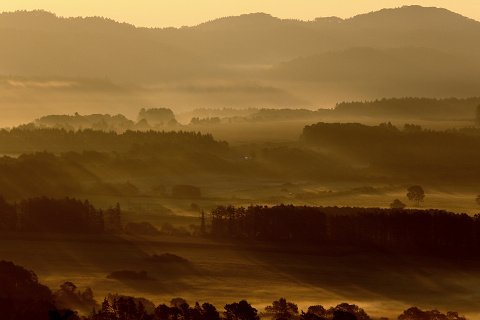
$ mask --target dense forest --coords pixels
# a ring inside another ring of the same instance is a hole
[[[212,210],[210,222],[202,215],[200,235],[223,238],[269,242],[279,245],[310,248],[317,246],[343,247],[355,247],[368,250],[382,250],[389,252],[419,253],[440,256],[460,256],[477,258],[476,252],[480,246],[480,215],[471,216],[438,210],[361,208],[349,207],[315,207],[283,205],[273,207],[261,206],[240,207],[228,206],[220,206]],[[25,199],[14,205],[0,198],[0,231],[7,232],[89,233],[123,232],[122,212],[118,204],[105,210],[97,209],[87,201],[81,201],[69,198],[57,199],[42,197]],[[153,228],[147,223],[140,224],[130,223],[126,229],[143,232],[146,228]]]
[[[368,185],[375,182],[437,184],[441,182],[459,186],[472,185],[479,179],[480,173],[477,163],[480,159],[480,128],[470,127],[461,129],[431,130],[407,124],[402,129],[387,123],[376,126],[369,126],[356,123],[319,123],[304,127],[300,140],[282,143],[233,145],[214,139],[212,135],[192,132],[130,131],[119,133],[94,130],[72,130],[49,128],[18,128],[0,130],[0,152],[7,156],[0,158],[1,185],[5,197],[85,195],[92,194],[108,194],[127,195],[150,194],[159,182],[139,188],[137,180],[146,181],[152,177],[160,177],[171,180],[170,185],[181,184],[196,184],[185,179],[176,183],[179,177],[189,174],[203,184],[227,176],[236,180],[247,179],[259,179],[323,181],[339,181],[358,182]]]
[[[24,232],[70,233],[102,233],[106,231],[122,231],[121,210],[118,204],[114,207],[104,210],[97,209],[87,201],[82,201],[70,198],[58,199],[43,197],[35,198],[25,199],[17,203],[11,204],[0,197],[0,230],[3,232],[13,232],[17,231]]]
[[[27,126],[10,129],[4,129],[0,130],[0,152],[6,154],[11,154],[50,151],[50,152],[85,151],[120,152],[124,152],[140,150],[147,150],[167,152],[174,152],[180,150],[212,150],[220,152],[226,149],[227,144],[224,142],[215,141],[211,135],[196,132],[172,131],[167,132],[161,131],[127,131],[123,133],[119,133],[88,129],[78,131],[55,128],[31,128]]]
[[[397,98],[360,102],[342,102],[337,104],[334,110],[336,114],[346,116],[357,116],[373,118],[380,118],[393,120],[396,119],[407,119],[452,120],[457,119],[470,120],[474,118],[476,108],[480,103],[480,97],[462,99],[454,98],[439,99],[421,98]]]
[[[454,129],[439,131],[428,130],[416,125],[406,124],[402,130],[389,123],[385,123],[377,126],[368,126],[357,123],[319,123],[305,127],[301,138],[304,143],[328,154],[335,154],[347,159],[352,164],[356,163],[375,174],[385,174],[398,177],[408,177],[435,181],[439,180],[453,182],[470,182],[478,179],[480,172],[477,164],[480,158],[480,128]],[[450,148],[445,148],[446,144]]]
[[[71,131],[90,129],[104,131],[112,131],[122,133],[128,130],[135,131],[135,130],[146,131],[154,129],[160,131],[165,128],[174,129],[179,129],[180,127],[172,110],[167,108],[151,108],[147,109],[143,108],[139,112],[136,121],[129,119],[121,114],[114,115],[106,114],[95,114],[81,115],[77,112],[73,115],[49,115],[41,117],[30,123],[27,127],[50,128],[63,129]]]
[[[130,119],[122,114],[80,114],[76,112],[71,115],[64,114],[41,116],[23,128],[49,128],[64,129],[72,131],[89,129],[122,133],[126,131],[171,130],[200,130],[205,131],[223,125],[242,124],[281,123],[308,124],[315,122],[340,122],[359,118],[370,122],[377,121],[412,122],[425,121],[432,125],[442,127],[442,123],[448,120],[453,120],[463,127],[475,124],[477,108],[480,104],[480,97],[464,98],[453,98],[438,99],[430,98],[393,98],[368,101],[340,102],[332,108],[290,108],[286,107],[278,108],[257,108],[237,109],[227,108],[211,109],[201,108],[176,114],[169,108],[142,108],[138,113],[136,119]],[[182,123],[177,120],[181,119]]]
[[[461,122],[466,126],[474,124],[476,110],[480,103],[480,97],[464,98],[446,98],[442,99],[409,97],[411,98],[386,98],[368,101],[346,101],[337,103],[333,108],[307,109],[297,108],[254,108],[238,110],[224,109],[197,109],[187,113],[196,119],[209,118],[217,118],[224,123],[261,122],[290,121],[307,120],[311,123],[317,121],[337,121],[341,122],[345,119],[358,119],[374,121],[408,121],[417,122],[421,120],[439,124],[443,121],[454,120]]]
[[[304,247],[348,246],[366,250],[381,250],[387,252],[398,252],[444,256],[461,256],[478,258],[477,252],[480,245],[480,215],[472,217],[465,214],[456,214],[439,210],[420,210],[336,207],[315,207],[284,205],[270,207],[262,206],[239,207],[223,206],[213,209],[210,234],[215,237],[237,239],[259,240],[289,245],[293,244]]]
[[[185,299],[177,298],[172,299],[169,304],[161,304],[157,306],[147,299],[111,294],[105,298],[101,304],[96,301],[92,290],[88,287],[82,292],[73,282],[65,282],[54,292],[39,282],[37,275],[32,271],[8,261],[0,261],[0,315],[2,319],[17,320],[31,319],[36,320],[256,320],[267,317],[273,320],[371,320],[370,316],[363,309],[356,305],[345,303],[341,303],[334,307],[326,308],[320,305],[313,305],[303,311],[294,303],[282,298],[275,301],[262,312],[258,310],[245,300],[226,304],[223,311],[208,302],[202,303],[197,302],[191,307]],[[436,310],[423,311],[415,306],[404,311],[397,319],[402,320],[466,320],[456,312],[442,313]],[[84,315],[80,315],[77,311],[81,311]]]

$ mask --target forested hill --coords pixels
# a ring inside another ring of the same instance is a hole
[[[357,123],[318,123],[304,128],[301,140],[308,146],[328,154],[332,154],[355,166],[359,166],[368,171],[399,177],[421,179],[432,179],[437,181],[466,182],[480,178],[480,172],[477,164],[480,159],[480,130],[473,128],[439,131],[427,130],[417,125],[406,125],[402,128],[396,127],[389,123],[384,123],[377,126],[368,126]]]
[[[337,104],[334,110],[336,116],[357,116],[388,119],[392,120],[401,119],[413,119],[442,120],[473,120],[476,115],[476,110],[480,105],[480,97],[461,99],[454,98],[440,99],[416,98],[383,99],[363,102],[358,101],[352,102],[342,102]]]
[[[46,151],[57,153],[61,152],[76,151],[128,152],[134,152],[140,150],[147,153],[155,152],[172,153],[182,151],[212,151],[221,153],[227,150],[229,145],[225,142],[217,141],[210,135],[193,132],[172,131],[168,132],[160,131],[127,131],[123,133],[108,132],[89,129],[76,131],[52,128],[34,129],[27,127],[0,130],[0,152],[6,154],[15,154]]]
[[[236,73],[233,67],[273,64],[305,56],[357,47],[385,48],[392,47],[407,47],[428,48],[435,52],[444,52],[465,62],[465,58],[476,58],[480,53],[480,43],[474,40],[480,38],[480,23],[444,9],[411,6],[394,9],[388,9],[361,15],[345,20],[337,18],[319,18],[313,21],[284,20],[260,13],[218,19],[196,26],[182,28],[144,29],[102,18],[62,18],[43,11],[4,13],[0,15],[0,34],[3,43],[0,60],[10,62],[0,64],[0,74],[31,76],[57,76],[106,77],[122,81],[156,81],[164,79]],[[25,56],[21,52],[35,52],[35,56]]]

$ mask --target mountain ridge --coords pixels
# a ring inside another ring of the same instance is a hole
[[[257,18],[268,19],[272,21],[287,22],[292,22],[309,24],[328,21],[331,22],[350,22],[361,19],[366,19],[374,17],[388,16],[390,19],[394,15],[400,13],[418,14],[433,13],[441,13],[452,17],[464,19],[480,24],[480,21],[474,19],[444,8],[438,7],[429,7],[417,5],[407,5],[402,7],[387,8],[355,15],[351,17],[345,18],[334,16],[319,16],[311,20],[306,20],[291,18],[279,18],[265,12],[257,12],[221,17],[202,22],[194,25],[178,27],[171,26],[159,27],[148,27],[140,26],[130,23],[117,20],[102,16],[72,16],[70,17],[62,16],[50,11],[41,9],[31,10],[21,10],[0,12],[0,21],[6,17],[20,17],[49,18],[69,22],[73,22],[94,20],[132,27],[136,29],[162,30],[175,29],[179,30],[187,28],[195,28],[203,25],[227,21]]]
[[[0,54],[0,75],[32,77],[107,78],[116,83],[152,87],[162,83],[175,88],[205,87],[206,83],[240,87],[246,83],[279,89],[293,94],[301,100],[316,101],[321,92],[318,87],[317,75],[323,75],[322,81],[332,83],[338,78],[362,80],[367,84],[357,83],[355,97],[372,98],[418,93],[424,87],[430,97],[450,95],[472,95],[480,90],[479,81],[475,80],[478,68],[475,62],[480,52],[480,22],[442,8],[413,6],[399,8],[380,10],[346,19],[330,17],[307,21],[277,18],[265,13],[255,13],[217,19],[194,26],[181,28],[143,28],[105,18],[62,18],[45,11],[24,11],[0,14],[0,36],[2,43]],[[284,64],[294,65],[301,57],[312,64],[299,65],[280,76],[274,77],[264,71]],[[345,96],[353,96],[352,88],[335,86],[323,89],[335,93],[335,99],[343,100]],[[389,79],[378,84],[380,89],[371,88],[376,82],[371,79]],[[387,87],[391,85],[406,84],[409,90]],[[305,89],[314,94],[315,98],[303,97]],[[405,82],[413,77],[405,73],[407,69],[415,76],[412,83]],[[313,83],[310,89],[303,85],[305,81]],[[318,64],[314,56],[321,56],[323,60]],[[378,50],[395,50],[387,53]],[[308,74],[313,74],[313,79],[308,79]],[[346,61],[347,69],[340,61]],[[358,50],[363,47],[372,51]],[[358,56],[348,56],[349,52]]]

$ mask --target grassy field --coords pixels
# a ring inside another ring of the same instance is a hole
[[[392,318],[408,307],[413,305],[424,308],[454,309],[470,316],[474,319],[480,317],[480,263],[433,260],[421,257],[387,256],[322,249],[315,252],[300,252],[285,248],[222,243],[202,238],[160,236],[152,238],[141,238],[106,236],[69,236],[32,234],[14,235],[3,234],[0,243],[0,259],[10,260],[34,270],[39,276],[40,280],[54,290],[64,281],[72,281],[81,288],[91,286],[100,302],[108,292],[146,297],[156,303],[165,303],[178,296],[183,297],[192,303],[197,300],[210,302],[219,306],[245,298],[261,309],[275,299],[285,297],[298,303],[301,309],[313,304],[331,306],[345,301],[358,304],[374,317],[386,316]],[[147,271],[154,280],[136,281],[106,279],[109,273],[117,270]],[[189,266],[168,265],[155,263],[148,260],[149,255],[170,252],[187,259],[193,264]]]
[[[207,212],[219,205],[235,205],[239,206],[288,204],[318,206],[388,207],[394,199],[399,199],[409,207],[414,208],[414,204],[406,198],[407,185],[381,185],[365,186],[360,184],[347,186],[341,183],[332,183],[316,184],[299,182],[294,184],[283,181],[233,181],[226,179],[205,186],[199,183],[194,185],[201,187],[204,197],[197,199],[184,199],[165,197],[148,196],[148,195],[118,198],[109,196],[85,195],[79,198],[88,199],[97,206],[105,208],[114,204],[118,201],[126,212],[125,218],[129,221],[147,221],[159,227],[165,222],[186,226],[199,223],[199,212],[192,209],[191,205],[195,204]],[[475,200],[480,191],[476,192],[473,187],[460,190],[446,189],[435,189],[431,187],[425,186],[425,200],[419,208],[431,208],[472,215],[480,213],[480,207]]]

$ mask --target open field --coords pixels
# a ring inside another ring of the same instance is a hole
[[[192,302],[196,300],[208,301],[219,306],[245,297],[260,309],[279,297],[285,297],[298,303],[303,308],[311,304],[334,305],[345,301],[358,304],[374,317],[386,316],[394,317],[408,307],[413,305],[423,308],[455,309],[476,319],[480,314],[480,307],[476,303],[480,298],[480,261],[467,261],[461,262],[434,260],[420,257],[394,256],[337,250],[319,248],[316,252],[303,249],[301,253],[291,248],[238,244],[218,243],[212,240],[192,237],[185,238],[161,236],[153,238],[133,238],[109,236],[44,235],[36,234],[11,235],[3,234],[0,243],[0,258],[13,261],[35,271],[42,282],[55,290],[63,281],[72,281],[81,288],[91,286],[98,301],[110,292],[146,297],[156,303],[168,302],[173,297],[181,296]],[[154,280],[117,281],[105,278],[109,273],[117,270],[145,270]],[[167,252],[189,259],[191,266],[168,265],[153,263],[146,258],[153,254],[160,254]]]
[[[159,227],[165,222],[186,226],[199,223],[199,212],[191,208],[192,202],[207,212],[219,205],[248,206],[254,204],[274,205],[282,203],[286,204],[320,206],[378,207],[387,208],[394,199],[399,199],[409,207],[414,208],[413,204],[406,198],[406,190],[408,186],[382,185],[366,186],[358,184],[327,183],[323,184],[301,183],[292,184],[287,182],[277,181],[265,181],[245,182],[226,179],[205,185],[199,184],[205,197],[198,199],[184,199],[143,195],[118,198],[110,196],[84,195],[80,198],[88,199],[97,206],[106,208],[118,201],[126,212],[125,219],[129,221],[147,221]],[[426,197],[420,208],[425,209],[431,208],[472,215],[480,213],[480,206],[474,201],[478,193],[474,186],[456,190],[448,188],[437,189],[425,187]]]

